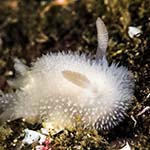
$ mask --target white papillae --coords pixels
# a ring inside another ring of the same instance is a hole
[[[88,59],[83,55],[79,56],[74,54],[67,54],[59,53],[57,54],[45,55],[38,59],[33,65],[28,72],[23,75],[20,85],[20,89],[16,91],[16,99],[13,106],[13,112],[10,118],[11,120],[22,117],[24,118],[37,117],[37,116],[41,119],[45,119],[48,121],[52,122],[54,127],[67,127],[70,125],[75,125],[75,118],[79,115],[83,123],[84,127],[93,127],[97,129],[107,130],[117,125],[124,117],[126,111],[131,103],[131,99],[133,92],[133,88],[134,84],[130,72],[124,67],[119,67],[114,64],[109,65],[105,58],[104,58],[97,63]],[[63,76],[62,71],[67,71],[79,73],[88,79],[88,83],[86,87],[81,87],[68,80]],[[1,114],[0,118],[4,117]]]

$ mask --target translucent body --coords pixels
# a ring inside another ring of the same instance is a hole
[[[69,125],[73,125],[76,117],[79,116],[85,126],[96,126],[96,128],[109,128],[117,124],[123,117],[126,110],[131,102],[133,83],[131,78],[130,73],[126,68],[122,67],[117,67],[117,65],[113,64],[109,66],[105,58],[98,62],[87,60],[85,56],[81,56],[70,54],[63,54],[59,53],[59,54],[46,55],[37,60],[30,69],[30,71],[27,71],[22,77],[20,81],[20,89],[16,93],[16,102],[14,106],[12,116],[8,119],[14,119],[22,117],[24,118],[33,117],[37,117],[41,119],[46,119],[50,121],[54,126],[58,126],[65,127]],[[64,72],[68,73],[69,77],[65,76]]]

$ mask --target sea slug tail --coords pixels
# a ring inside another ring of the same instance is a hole
[[[8,120],[13,120],[14,112],[14,106],[17,101],[16,96],[16,94],[14,93],[3,94],[0,90],[0,122],[4,122]]]

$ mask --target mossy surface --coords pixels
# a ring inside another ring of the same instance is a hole
[[[95,21],[97,17],[101,17],[104,21],[109,31],[109,46],[107,52],[107,57],[110,63],[115,62],[128,67],[133,73],[135,81],[135,91],[133,99],[133,104],[129,110],[126,119],[118,126],[106,133],[99,133],[94,130],[82,130],[78,128],[71,130],[67,129],[54,137],[52,142],[55,146],[51,149],[101,149],[119,149],[127,140],[134,150],[150,150],[150,111],[146,111],[143,115],[138,116],[138,113],[143,110],[146,106],[150,106],[150,34],[150,0],[121,0],[123,1],[115,0],[109,2],[108,0],[98,1],[89,0],[85,1],[69,0],[62,4],[57,3],[55,0],[31,0],[27,2],[26,0],[6,0],[1,2],[0,9],[0,89],[5,92],[9,92],[13,90],[6,82],[7,79],[15,77],[14,64],[14,58],[20,58],[25,64],[30,65],[32,61],[34,61],[43,54],[64,51],[66,52],[71,51],[81,53],[86,53],[94,60],[97,43]],[[25,123],[21,120],[17,120],[0,126],[0,150],[23,149],[31,149],[32,146],[20,147],[24,134],[23,132],[25,128],[36,130],[40,129],[41,125],[34,125]],[[132,39],[128,36],[128,27],[131,26],[139,27],[142,31],[141,35]],[[131,116],[132,116],[136,119],[137,123],[135,123]]]

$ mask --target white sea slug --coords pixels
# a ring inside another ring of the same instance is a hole
[[[67,127],[70,125],[74,126],[75,124],[76,117],[80,117],[84,127],[93,127],[97,129],[107,130],[118,124],[124,117],[126,111],[131,103],[131,99],[133,92],[134,83],[131,74],[127,68],[113,64],[109,65],[105,56],[108,42],[108,35],[107,30],[102,20],[99,17],[96,22],[98,39],[98,45],[96,57],[96,60],[90,60],[85,55],[69,54],[64,53],[50,54],[45,55],[40,58],[34,63],[33,63],[31,69],[17,61],[16,60],[15,69],[20,73],[20,77],[11,83],[19,88],[13,93],[3,94],[0,98],[1,111],[0,120],[4,121],[8,120],[13,120],[19,118],[38,118],[40,121],[45,120],[49,121],[54,127]]]

